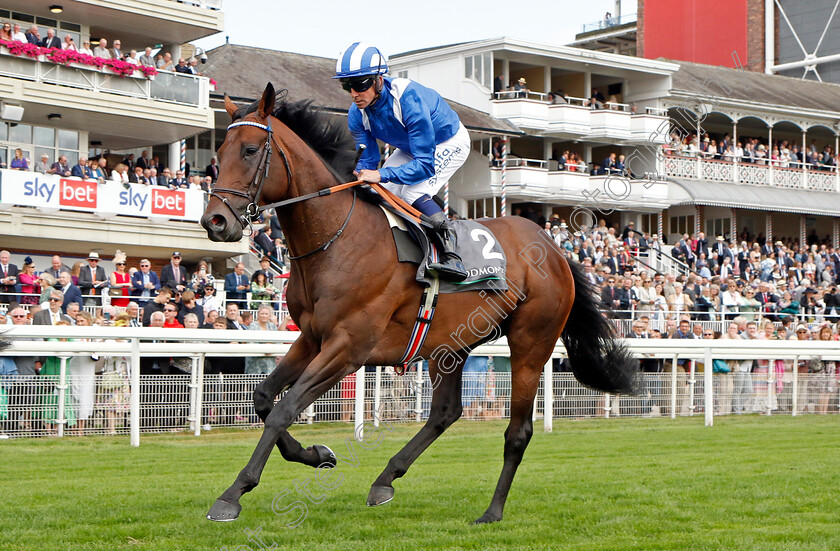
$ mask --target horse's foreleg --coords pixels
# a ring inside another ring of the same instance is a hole
[[[254,407],[261,420],[265,422],[275,405],[275,399],[283,389],[293,384],[297,381],[301,374],[317,354],[317,347],[302,336],[292,345],[289,351],[272,373],[267,376],[254,390]],[[296,462],[315,467],[321,465],[325,462],[335,464],[335,458],[332,452],[328,447],[321,445],[310,446],[304,449],[298,441],[286,430],[282,430],[277,443],[277,447],[284,459],[291,462]]]
[[[512,356],[512,367],[516,367],[518,362],[520,368],[512,373],[510,422],[505,432],[504,457],[503,468],[490,505],[484,514],[475,523],[487,523],[501,520],[507,496],[511,486],[514,476],[533,433],[532,415],[534,398],[538,389],[540,376],[543,364],[531,356],[527,365],[523,365]]]
[[[209,520],[224,521],[235,520],[241,510],[240,497],[258,485],[262,472],[273,448],[280,438],[282,434],[305,408],[334,385],[343,377],[357,369],[359,364],[349,363],[347,350],[351,348],[348,343],[336,341],[328,347],[324,347],[291,387],[289,391],[272,410],[266,418],[264,431],[257,446],[245,468],[240,472],[235,481],[217,500],[207,515]]]
[[[430,363],[430,379],[434,389],[429,417],[419,432],[395,455],[391,458],[386,467],[372,485],[367,501],[367,506],[374,506],[386,503],[392,499],[394,494],[392,483],[395,479],[402,477],[414,461],[450,426],[460,417],[462,412],[461,393],[461,365],[449,373],[440,373],[435,363]]]

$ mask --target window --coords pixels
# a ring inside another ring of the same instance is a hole
[[[492,64],[492,57],[490,53],[484,53],[465,57],[465,78],[469,78],[475,80],[483,86],[489,89],[491,86]]]
[[[55,129],[43,127],[34,127],[34,144],[40,146],[55,147]]]
[[[729,236],[731,228],[731,218],[719,218],[717,219],[706,219],[706,235],[710,242],[714,240],[716,236],[721,235],[725,237]]]
[[[399,71],[397,75],[398,78],[408,78],[408,71],[406,70],[401,70],[403,71]]]
[[[467,200],[467,219],[473,219],[485,217],[494,217],[499,216],[501,211],[500,206],[500,198],[487,198],[483,199]]]
[[[16,123],[10,123],[9,141],[14,142],[18,142],[24,144],[32,143],[32,127],[28,125]]]
[[[687,233],[690,234],[694,234],[695,228],[694,215],[687,216],[678,216],[670,218],[670,234],[678,234],[682,235]]]
[[[79,137],[78,132],[73,131],[69,130],[58,129],[58,145],[60,148],[73,149],[79,150]]]
[[[641,230],[643,233],[646,232],[651,234],[658,233],[658,214],[641,214]]]

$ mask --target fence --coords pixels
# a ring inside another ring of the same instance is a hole
[[[80,434],[129,434],[132,446],[139,446],[140,432],[189,431],[198,436],[210,426],[260,426],[250,397],[264,375],[205,374],[204,361],[235,357],[274,357],[285,353],[298,334],[289,332],[236,332],[237,344],[229,343],[230,332],[218,331],[88,327],[14,326],[5,335],[15,340],[2,356],[49,356],[56,367],[51,376],[4,377],[0,399],[0,418],[5,436],[32,436]],[[534,408],[534,419],[543,418],[544,430],[551,431],[553,418],[704,415],[707,426],[713,424],[713,416],[734,413],[790,414],[838,412],[838,385],[835,370],[826,363],[840,361],[840,352],[835,341],[631,340],[626,343],[652,372],[644,373],[639,396],[614,396],[584,388],[568,372],[554,372],[555,361],[547,362]],[[404,376],[396,375],[391,367],[366,367],[347,377],[304,411],[295,422],[352,421],[360,438],[363,421],[421,421],[428,417],[432,391],[428,372],[415,365]],[[506,419],[510,408],[511,378],[502,365],[509,352],[504,338],[496,343],[479,346],[473,353],[492,357],[500,364],[493,371],[464,374],[462,395],[465,419]],[[141,359],[174,358],[189,374],[140,376]],[[104,374],[77,374],[70,366],[70,358],[89,358],[93,353],[104,358]],[[717,358],[730,373],[715,373],[709,368]],[[562,359],[566,351],[558,343],[553,358]]]

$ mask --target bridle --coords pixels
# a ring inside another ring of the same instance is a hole
[[[271,125],[271,118],[269,114],[266,125],[256,121],[244,120],[230,124],[226,130],[241,126],[250,126],[265,130],[267,134],[262,156],[253,178],[246,191],[227,188],[214,188],[208,195],[217,197],[231,212],[243,230],[253,231],[252,225],[262,212],[272,209],[307,200],[311,198],[329,195],[334,191],[339,191],[363,182],[359,181],[323,189],[318,191],[289,199],[260,206],[259,202],[262,194],[263,186],[269,175],[272,152],[272,142],[274,142],[283,161],[287,176],[287,184],[291,186],[293,176],[290,164],[283,148],[275,139]],[[296,256],[289,256],[290,260],[297,260],[325,250],[342,235],[348,224],[356,203],[356,194],[354,189],[352,205],[344,222],[337,232],[324,244],[302,255]],[[242,214],[238,214],[221,192],[245,198],[250,201]],[[257,188],[253,195],[250,190]]]

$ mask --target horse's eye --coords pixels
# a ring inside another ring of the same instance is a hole
[[[258,148],[255,146],[247,146],[245,150],[245,154],[249,156],[255,155],[258,151]]]

